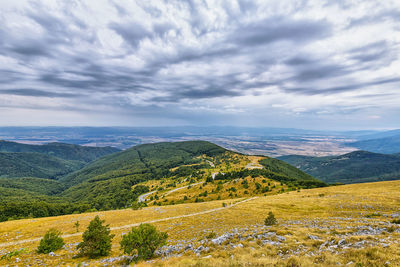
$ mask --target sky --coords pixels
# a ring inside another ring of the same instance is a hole
[[[171,1],[167,0],[134,1],[88,0],[44,1],[0,0],[0,126],[58,125],[73,126],[163,126],[188,125],[221,125],[343,130],[400,128],[400,0],[375,1],[369,0],[334,1],[278,0]]]

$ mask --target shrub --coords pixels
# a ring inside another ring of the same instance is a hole
[[[83,241],[77,245],[77,249],[80,249],[78,256],[87,256],[90,258],[96,258],[102,256],[107,256],[111,249],[111,245],[112,245],[111,241],[114,235],[110,234],[110,230],[109,225],[103,225],[104,220],[100,220],[99,216],[96,216],[90,223],[87,229],[83,234]]]
[[[37,250],[38,253],[46,254],[61,249],[64,245],[65,244],[62,238],[61,237],[61,232],[55,229],[51,229],[46,232],[46,233],[43,238],[42,238],[38,247]]]
[[[23,253],[27,253],[29,252],[27,248],[21,248],[21,249],[13,251],[11,251],[1,256],[0,260],[10,260],[12,257],[21,255]]]
[[[75,228],[77,233],[79,232],[79,228],[80,224],[79,221],[76,221],[76,223],[74,225]]]
[[[270,190],[269,186],[265,186],[264,188],[263,186],[262,193],[264,193],[271,191]]]
[[[152,258],[156,249],[161,246],[165,245],[168,237],[167,233],[157,231],[153,225],[147,224],[142,224],[138,227],[133,227],[130,233],[124,235],[120,243],[123,252],[132,256],[136,256],[135,260],[142,259],[148,259]]]
[[[266,226],[270,226],[276,224],[276,222],[277,222],[275,217],[273,213],[271,211],[268,213],[268,217],[265,219],[264,223]]]
[[[211,232],[205,237],[208,239],[213,239],[217,236],[215,232],[211,231],[213,232]]]
[[[142,202],[140,202],[134,201],[133,203],[132,201],[131,209],[133,210],[137,210],[141,209],[146,206],[146,204]]]
[[[257,181],[255,184],[256,188],[256,190],[259,190],[261,187],[261,183],[260,185]]]
[[[400,224],[400,219],[394,219],[393,218],[392,223],[396,224]]]

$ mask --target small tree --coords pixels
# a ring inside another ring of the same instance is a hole
[[[268,217],[265,219],[264,223],[266,226],[270,226],[276,224],[277,221],[273,213],[271,211],[268,213]]]
[[[76,221],[76,223],[74,225],[75,228],[77,233],[79,232],[79,228],[80,224],[79,221]]]
[[[110,230],[109,225],[103,225],[104,220],[100,220],[99,216],[96,216],[90,223],[87,229],[83,234],[83,241],[77,245],[77,249],[80,249],[78,256],[87,256],[90,258],[96,258],[102,256],[107,256],[111,249],[112,244],[111,241],[114,235],[110,234]]]
[[[153,225],[147,224],[142,224],[138,227],[133,227],[130,233],[124,235],[121,242],[120,241],[121,249],[125,253],[133,256],[136,255],[136,260],[143,259],[149,259],[153,256],[156,249],[161,246],[165,245],[168,237],[167,233],[157,231]]]
[[[64,242],[62,238],[61,237],[61,232],[55,229],[49,229],[41,240],[36,252],[46,254],[60,249],[64,246]]]

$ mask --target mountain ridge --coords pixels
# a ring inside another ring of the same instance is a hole
[[[292,155],[277,157],[280,159],[325,182],[332,183],[351,183],[368,182],[392,180],[400,179],[400,153],[396,154],[384,154],[360,150],[337,156],[319,157]]]

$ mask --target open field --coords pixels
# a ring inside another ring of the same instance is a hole
[[[6,243],[41,237],[47,229],[54,227],[66,234],[75,233],[74,224],[78,220],[81,225],[79,230],[83,231],[94,216],[99,215],[112,227],[115,234],[112,253],[106,260],[116,265],[120,256],[119,243],[122,234],[128,231],[127,225],[165,218],[165,220],[154,222],[158,229],[165,231],[169,234],[168,245],[165,249],[166,255],[155,259],[150,263],[158,266],[185,265],[202,266],[240,266],[249,265],[308,266],[313,264],[323,266],[344,265],[350,263],[349,266],[400,266],[400,234],[399,225],[390,222],[400,215],[400,181],[350,185],[297,191],[276,195],[255,198],[224,209],[219,209],[224,201],[217,201],[145,208],[141,210],[121,210],[36,219],[28,219],[0,223],[0,255],[20,249],[25,249],[20,255],[0,261],[0,265],[25,264],[71,265],[85,262],[95,266],[104,264],[105,259],[92,260],[85,258],[73,259],[75,245],[81,240],[80,233],[66,238],[66,248],[56,252],[56,256],[40,255],[34,253],[39,241],[18,244]],[[269,211],[273,212],[278,220],[278,224],[270,227],[263,226],[263,221]],[[217,238],[210,240],[206,238],[213,231]],[[192,214],[213,209],[217,210],[196,215]],[[190,215],[181,218],[172,218],[180,215]],[[230,200],[232,203],[239,200]]]

